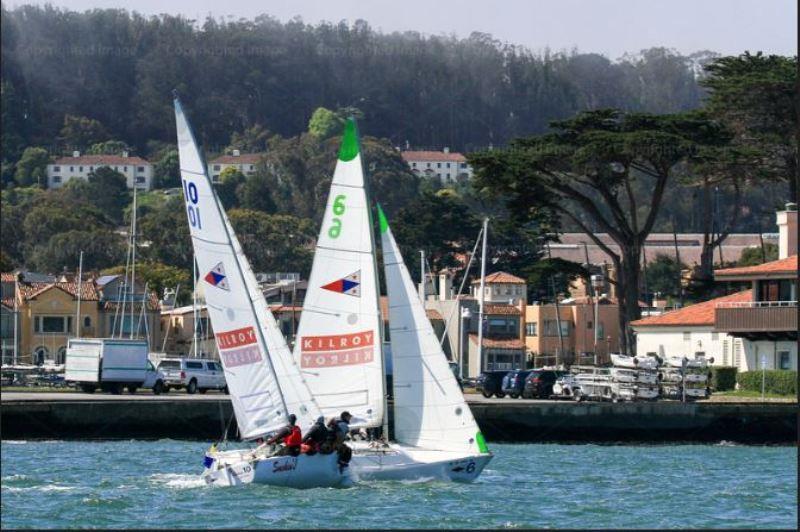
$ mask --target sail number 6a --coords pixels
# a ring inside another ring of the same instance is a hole
[[[183,180],[185,197],[187,204],[187,212],[191,226],[202,230],[202,224],[198,205],[199,198],[197,189],[194,183]]]
[[[340,218],[337,218],[345,213],[346,207],[344,202],[346,199],[346,195],[337,195],[334,200],[332,210],[335,217],[332,220],[331,225],[328,231],[329,238],[338,238],[341,232],[342,223]]]

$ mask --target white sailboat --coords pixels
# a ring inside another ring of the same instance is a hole
[[[321,413],[304,380],[267,305],[228,219],[214,192],[204,163],[181,105],[176,96],[175,110],[182,184],[193,246],[199,274],[205,284],[205,298],[242,440],[253,440],[270,435],[286,425],[290,414],[296,414],[299,427],[307,428]],[[342,486],[350,483],[349,469],[340,465],[337,453],[293,456],[274,456],[271,448],[261,446],[254,450],[208,451],[204,476],[207,483],[217,485],[234,485],[252,482],[300,488]]]
[[[382,427],[388,435],[384,370],[379,340],[381,333],[373,231],[356,128],[353,120],[348,120],[314,260],[294,354],[306,373],[310,388],[326,414],[336,414],[347,409],[355,416],[352,427]],[[457,384],[416,292],[385,218],[380,214],[390,313],[389,317],[393,358],[395,441],[352,442],[353,452],[351,468],[355,477],[362,480],[399,480],[427,478],[462,481],[474,481],[492,457]],[[345,347],[337,339],[372,333],[371,355],[341,362]],[[307,358],[319,337],[334,339],[319,350],[325,355],[316,361]]]

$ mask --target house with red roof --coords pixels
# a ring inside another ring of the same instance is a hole
[[[78,151],[74,151],[70,157],[60,157],[47,166],[48,188],[60,188],[73,179],[82,179],[86,181],[91,173],[100,168],[107,167],[119,172],[125,177],[128,188],[132,190],[135,185],[138,190],[151,190],[153,182],[153,165],[143,158],[131,155],[127,152],[117,155],[83,155]]]
[[[411,150],[403,151],[401,155],[414,173],[420,177],[438,181],[443,185],[447,185],[467,181],[472,177],[473,171],[463,154],[451,151],[446,147],[441,151],[431,151]]]
[[[714,272],[715,280],[731,287],[747,288],[731,294],[663,314],[638,320],[631,324],[637,336],[637,353],[644,354],[697,356],[714,357],[714,365],[737,367],[741,371],[751,371],[763,368],[793,370],[798,370],[798,266],[797,243],[797,212],[794,204],[788,204],[786,210],[778,213],[779,239],[779,259],[759,265],[719,269]]]
[[[232,150],[230,154],[224,154],[208,162],[208,171],[213,183],[220,183],[220,174],[228,168],[234,168],[246,176],[253,175],[259,163],[264,157],[265,153],[243,153],[239,150]]]

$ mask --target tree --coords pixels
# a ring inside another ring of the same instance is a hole
[[[118,223],[122,223],[124,210],[130,200],[125,176],[109,167],[98,167],[88,175],[87,200],[112,220]]]
[[[610,257],[616,272],[623,351],[635,353],[635,344],[627,324],[639,317],[640,273],[642,248],[655,223],[666,185],[673,175],[675,166],[699,147],[697,130],[708,125],[694,118],[680,115],[654,115],[606,110],[583,112],[571,119],[551,123],[554,132],[539,136],[514,140],[508,149],[486,151],[470,155],[469,159],[476,171],[476,184],[482,193],[505,199],[513,214],[522,221],[541,219],[553,212],[576,225]],[[620,251],[612,249],[596,236],[596,232],[607,232]],[[642,198],[633,192],[636,184],[650,189],[650,194]]]
[[[663,254],[658,254],[655,259],[647,264],[646,269],[646,280],[648,291],[652,293],[658,292],[664,296],[668,296],[679,297],[681,273],[683,269],[688,268],[683,264],[679,264],[673,257]]]
[[[251,127],[247,128],[241,133],[235,132],[231,135],[230,144],[225,150],[227,152],[234,150],[239,150],[244,153],[259,153],[264,152],[267,148],[268,141],[272,134],[260,124],[256,124]]]
[[[76,116],[67,114],[64,118],[64,123],[59,135],[60,140],[66,145],[68,149],[85,149],[93,145],[109,140],[109,135],[104,126],[97,120],[88,118],[84,116]]]
[[[153,184],[154,188],[158,189],[180,187],[181,183],[179,157],[177,149],[167,149],[159,159],[154,166],[154,177]]]
[[[778,260],[779,253],[779,249],[778,245],[771,243],[766,243],[761,247],[753,247],[744,249],[737,263],[737,266],[756,266],[768,262]]]
[[[191,271],[193,254],[184,202],[182,196],[173,196],[168,201],[149,212],[138,218],[138,227],[141,240],[150,242],[149,246],[142,248],[139,252],[144,260],[162,263],[184,270]]]
[[[216,192],[225,209],[230,209],[238,206],[238,201],[237,194],[241,185],[247,181],[247,177],[233,166],[229,166],[220,173],[219,182],[216,186]]]
[[[37,185],[43,187],[47,185],[47,166],[50,161],[49,153],[44,148],[36,147],[27,147],[23,152],[22,156],[16,165],[15,180],[18,185],[23,186]]]
[[[64,270],[73,271],[77,266],[79,261],[80,253],[83,252],[83,267],[88,270],[104,268],[124,260],[125,244],[122,237],[109,228],[99,228],[88,231],[76,230],[65,231],[55,234],[44,244],[37,244],[33,249],[27,264],[38,270],[48,272],[58,272]]]
[[[259,168],[256,173],[247,177],[244,182],[237,186],[235,193],[239,204],[243,209],[255,210],[270,213],[275,212],[275,204],[272,198],[271,181],[267,175]]]
[[[125,142],[117,140],[108,140],[108,141],[92,144],[86,151],[87,154],[98,155],[121,155],[126,152],[130,152],[131,149]]]
[[[707,76],[701,83],[710,90],[707,105],[710,113],[724,121],[735,131],[737,144],[753,148],[759,151],[762,156],[760,167],[762,174],[769,178],[787,181],[789,186],[789,196],[793,201],[797,201],[798,169],[798,149],[796,135],[798,127],[797,70],[797,56],[792,58],[774,55],[751,54],[747,52],[741,55],[719,58],[706,66]]]
[[[257,211],[245,209],[234,209],[229,212],[231,223],[240,242],[248,258],[256,271],[298,271],[304,276],[308,275],[313,257],[312,243],[316,232],[310,220],[279,214],[272,215]]]
[[[323,107],[318,107],[311,116],[308,126],[308,133],[321,140],[324,140],[340,133],[344,125],[344,119],[335,112]]]
[[[146,261],[138,264],[136,270],[137,280],[147,284],[148,288],[160,296],[164,295],[164,289],[168,288],[173,289],[179,284],[182,292],[186,290],[191,291],[192,287],[191,270],[183,269],[158,262],[152,261]],[[125,274],[125,265],[120,265],[104,269],[102,274]]]

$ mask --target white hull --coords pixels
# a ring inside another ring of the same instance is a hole
[[[214,458],[214,463],[203,472],[202,476],[207,484],[218,486],[233,486],[252,483],[295,488],[340,487],[347,487],[352,484],[349,467],[340,468],[337,453],[308,455],[302,454],[296,457],[290,456],[264,457],[253,458],[253,452],[249,450],[236,450],[216,453],[209,455]]]
[[[408,480],[439,480],[461,482],[473,482],[492,458],[493,454],[470,454],[458,452],[431,450],[404,446],[394,443],[378,448],[371,447],[367,442],[352,442],[348,444],[353,448],[353,455],[350,464],[355,481],[370,480],[384,481],[391,480],[399,481]]]

